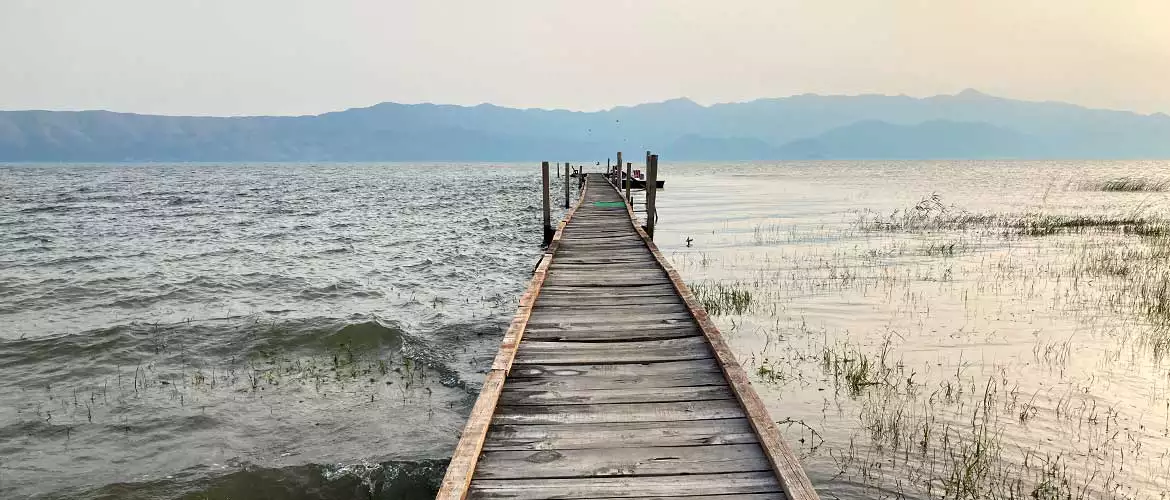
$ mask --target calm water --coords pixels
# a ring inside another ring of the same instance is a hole
[[[0,166],[0,435],[0,498],[426,498],[431,496],[539,251],[539,182],[533,165]],[[716,318],[825,498],[997,498],[1012,483],[1029,498],[1158,498],[1170,488],[1170,366],[1163,362],[1148,299],[1164,267],[1155,244],[1123,223],[1084,225],[1095,218],[1162,220],[1170,211],[1163,193],[1100,192],[1093,182],[1125,176],[1170,179],[1170,163],[1034,162],[819,163],[662,165],[668,188],[660,194],[659,244],[690,283],[750,292],[752,303]],[[1049,233],[1012,225],[1043,215],[1082,217]],[[921,224],[892,224],[934,194]]]
[[[853,162],[677,166],[669,171],[668,189],[660,194],[659,244],[690,283],[750,292],[752,304],[717,317],[753,381],[826,498],[1166,498],[1170,489],[1170,365],[1164,360],[1167,344],[1166,304],[1170,299],[1170,240],[1165,237],[1170,204],[1164,192],[1104,192],[1101,181],[1128,177],[1161,181],[1170,178],[1170,162]]]

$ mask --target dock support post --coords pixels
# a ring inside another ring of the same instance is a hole
[[[543,212],[543,246],[547,246],[551,243],[554,233],[551,223],[550,196],[550,181],[549,162],[545,161],[542,164],[542,190]]]
[[[626,162],[625,181],[624,179],[625,187],[625,198],[628,204],[632,206],[631,193],[631,186],[632,182],[631,178],[632,168],[632,162]]]
[[[646,199],[647,215],[646,233],[653,239],[656,219],[656,192],[657,170],[658,155],[651,155],[647,175]]]
[[[565,161],[564,166],[564,208],[570,208],[570,186],[569,182],[570,174],[570,163]]]
[[[620,182],[620,174],[623,164],[622,156],[622,152],[618,151],[616,155],[616,163],[614,167],[614,171],[611,174],[611,180],[616,178],[616,182]]]

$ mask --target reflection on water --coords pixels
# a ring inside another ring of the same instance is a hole
[[[1164,498],[1170,488],[1170,360],[1164,360],[1170,340],[1170,206],[1162,190],[1170,176],[1170,162],[821,162],[772,164],[680,165],[663,168],[669,184],[660,195],[657,241],[688,282],[698,285],[742,362],[825,498]]]

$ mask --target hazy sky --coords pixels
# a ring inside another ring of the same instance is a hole
[[[106,109],[149,113],[215,115],[260,114],[307,114],[390,101],[594,109],[687,96],[703,104],[807,93],[933,95],[973,87],[992,94],[1035,100],[1059,100],[1099,107],[1170,113],[1170,0],[587,0],[370,1],[319,0],[0,0],[0,109]]]

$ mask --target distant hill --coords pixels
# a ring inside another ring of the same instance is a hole
[[[1065,103],[1010,100],[967,90],[958,94],[919,98],[874,95],[844,96],[807,95],[705,106],[683,99],[591,112],[506,108],[487,104],[476,106],[389,103],[312,116],[286,117],[173,117],[94,111],[74,112],[30,111],[0,112],[0,161],[434,161],[583,160],[608,157],[621,148],[633,159],[648,148],[672,160],[719,160],[913,158],[1170,158],[1170,115],[1090,109]]]

